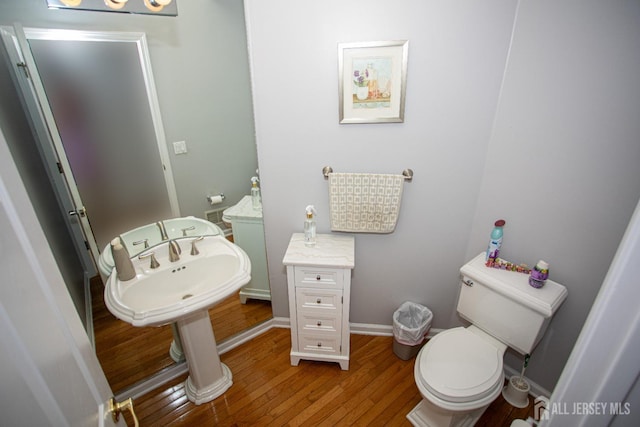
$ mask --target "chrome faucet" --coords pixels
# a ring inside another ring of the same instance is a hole
[[[168,237],[164,223],[161,221],[157,221],[156,224],[160,230],[162,242],[168,240]]]
[[[190,254],[191,256],[195,256],[199,254],[200,253],[197,247],[196,246],[196,242],[200,241],[204,239],[204,236],[200,236],[195,239],[191,241],[191,249]]]
[[[169,261],[171,262],[175,262],[179,260],[180,259],[181,249],[179,245],[175,240],[171,240],[168,244],[169,254]]]
[[[151,269],[155,269],[159,267],[160,265],[155,256],[155,252],[152,251],[144,254],[140,254],[137,259],[143,260],[141,259],[147,258],[149,257],[151,261],[150,263],[150,267]]]

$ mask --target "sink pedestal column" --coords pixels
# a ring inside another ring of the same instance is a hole
[[[232,374],[228,367],[220,362],[213,331],[207,310],[202,310],[178,321],[177,324],[181,339],[182,345],[189,369],[189,376],[185,383],[185,388],[188,399],[197,405],[208,402],[223,394],[232,384]]]
[[[173,336],[173,340],[170,347],[169,354],[172,359],[177,363],[179,363],[185,360],[184,352],[183,352],[181,340],[179,335],[178,328],[176,323],[172,323],[171,325]]]

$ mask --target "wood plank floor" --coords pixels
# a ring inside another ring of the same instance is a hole
[[[184,376],[135,400],[134,405],[141,426],[396,426],[411,426],[405,416],[421,399],[413,378],[414,359],[406,361],[397,358],[392,350],[392,337],[352,335],[350,370],[342,371],[336,363],[301,361],[298,367],[291,366],[289,358],[290,344],[290,330],[275,328],[221,356],[222,361],[232,370],[234,384],[226,393],[209,403],[195,405],[187,400],[183,386]],[[477,426],[482,427],[494,427],[509,426],[512,420],[518,418],[525,419],[533,414],[532,398],[528,408],[520,409],[511,406],[500,396],[485,413]],[[133,425],[129,415],[124,415],[129,425]]]

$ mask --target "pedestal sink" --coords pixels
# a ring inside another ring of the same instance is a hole
[[[105,303],[110,312],[120,319],[136,326],[159,326],[176,322],[189,368],[185,389],[189,399],[196,404],[208,402],[223,394],[232,384],[232,375],[227,366],[220,362],[214,335],[208,312],[209,308],[234,293],[250,281],[251,264],[246,252],[220,235],[196,239],[192,238],[174,239],[182,248],[181,259],[170,263],[168,244],[157,245],[140,255],[145,255],[152,250],[160,265],[156,268],[151,268],[149,259],[132,259],[137,277],[127,281],[119,281],[115,272],[109,276],[105,289]],[[192,255],[192,244],[196,247],[198,254]]]
[[[119,234],[122,242],[132,256],[136,256],[141,253],[148,252],[149,248],[163,243],[162,230],[166,232],[166,239],[172,239],[186,237],[194,237],[214,235],[224,235],[223,231],[215,224],[200,218],[191,216],[176,218],[170,218],[154,223],[147,224]],[[110,245],[108,243],[99,256],[98,265],[101,276],[105,284],[114,267]],[[178,363],[185,359],[179,335],[176,324],[171,324],[174,337],[169,350],[170,357]]]

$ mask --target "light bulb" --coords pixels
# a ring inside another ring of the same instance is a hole
[[[104,0],[105,5],[110,8],[113,9],[118,10],[123,8],[128,0]]]
[[[144,0],[144,3],[146,7],[150,10],[154,12],[158,12],[162,10],[164,7],[164,5],[170,3],[170,0],[169,1],[165,0]]]

